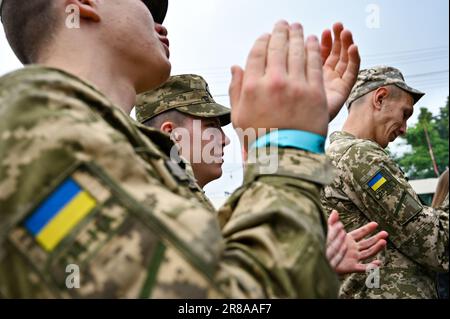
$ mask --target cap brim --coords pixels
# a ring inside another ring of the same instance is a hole
[[[411,87],[403,83],[396,83],[395,85],[407,92],[411,94],[414,100],[414,104],[416,104],[425,94],[425,93]]]
[[[161,24],[163,23],[167,13],[168,7],[168,0],[156,0],[158,1],[152,0],[144,0],[144,4],[145,4],[152,14],[153,18],[156,23]]]
[[[215,103],[204,103],[200,104],[192,104],[187,107],[180,107],[175,109],[189,115],[201,118],[219,118],[220,122],[221,122],[221,126],[225,126],[231,123],[231,109],[219,104]]]

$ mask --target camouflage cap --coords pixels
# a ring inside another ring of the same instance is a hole
[[[219,118],[223,127],[231,122],[231,110],[228,108],[215,102],[209,90],[207,82],[200,76],[191,74],[172,76],[164,85],[154,90],[139,95],[137,99],[136,112],[137,119],[141,124],[160,114],[173,109],[192,116],[203,118]]]
[[[154,21],[160,24],[162,24],[165,18],[168,8],[168,0],[143,0],[144,3],[152,14]],[[0,17],[2,20],[2,11],[3,5],[6,0],[0,0]]]
[[[384,66],[377,66],[372,68],[363,70],[360,71],[356,82],[347,101],[347,107],[349,108],[354,101],[367,94],[383,86],[391,85],[395,85],[411,94],[414,100],[414,105],[426,94],[409,86],[405,82],[404,77],[400,71],[394,67]]]

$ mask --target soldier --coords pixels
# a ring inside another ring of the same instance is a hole
[[[221,128],[231,123],[231,109],[217,103],[214,100],[204,79],[199,75],[185,74],[171,77],[164,85],[155,90],[144,93],[137,97],[136,114],[137,121],[149,127],[153,127],[171,135],[172,139],[179,145],[181,154],[191,165],[197,182],[202,189],[210,182],[221,177],[224,151],[225,146],[229,145],[230,141]],[[205,149],[210,151],[206,153]]]
[[[439,177],[438,184],[436,188],[435,194],[434,194],[431,206],[434,208],[439,208],[440,206],[447,205],[448,207],[449,193],[449,169],[447,168],[443,174]],[[449,295],[449,275],[448,271],[445,273],[439,273],[437,276],[437,285],[438,295],[440,299],[448,299]]]
[[[370,221],[374,221],[390,234],[387,249],[377,257],[382,261],[382,267],[369,272],[367,277],[360,274],[348,275],[341,288],[340,295],[345,298],[436,298],[435,271],[448,271],[448,204],[435,209],[422,205],[403,173],[384,149],[399,136],[405,133],[408,118],[413,114],[413,105],[425,94],[406,85],[403,75],[395,68],[382,66],[361,71],[357,81],[348,100],[349,115],[342,132],[331,134],[331,143],[327,151],[339,173],[333,183],[325,188],[323,194],[323,204],[329,212],[332,208],[339,209],[344,223],[348,229],[355,229]]]
[[[233,197],[231,218],[221,233],[216,217],[196,199],[188,186],[191,181],[182,168],[171,161],[163,151],[172,146],[165,136],[142,131],[128,115],[135,103],[136,94],[155,88],[167,80],[170,70],[167,31],[162,25],[168,1],[94,1],[2,0],[1,15],[7,37],[16,55],[26,64],[37,64],[9,74],[0,79],[0,256],[0,294],[4,297],[86,297],[117,298],[158,297],[174,298],[231,297],[253,298],[276,297],[335,297],[337,292],[336,277],[325,257],[325,222],[319,199],[320,187],[330,181],[331,174],[322,147],[328,124],[327,99],[324,86],[319,43],[315,36],[304,41],[302,26],[281,21],[274,26],[273,34],[260,37],[250,52],[245,71],[234,66],[231,90],[233,126],[244,129],[273,128],[289,129],[291,136],[308,136],[300,141],[294,138],[288,148],[284,142],[275,140],[279,153],[273,153],[279,164],[271,175],[262,174],[263,158],[247,165],[245,184]],[[70,3],[80,14],[80,28],[71,29],[64,26],[66,7]],[[260,133],[248,148],[249,155],[266,148],[265,139],[272,136]],[[74,269],[75,277],[66,275]]]
[[[138,122],[170,134],[175,143],[180,145],[180,151],[183,157],[190,160],[183,164],[188,167],[192,163],[193,174],[199,183],[199,190],[203,189],[204,185],[222,176],[222,158],[224,147],[230,143],[221,127],[230,123],[230,109],[215,102],[210,92],[207,82],[200,75],[186,74],[173,76],[161,87],[138,96],[136,108],[136,117]],[[376,230],[378,224],[370,223],[347,235],[336,211],[328,220],[328,230],[327,257],[334,270],[340,275],[353,272],[365,272],[367,266],[374,266],[379,265],[379,261],[373,261],[368,265],[360,262],[375,255],[384,248],[387,232],[381,232],[368,239],[364,239]],[[205,162],[204,155],[209,156],[204,150],[208,143],[212,143],[221,161]],[[208,130],[207,137],[213,139],[206,141],[202,140],[196,144],[195,139],[200,140]],[[212,207],[206,195],[202,192],[201,200]],[[194,151],[198,154],[201,161],[194,163]],[[222,214],[218,214],[222,226],[226,223],[220,219]],[[197,119],[197,131],[193,123]],[[189,134],[183,134],[184,130]]]

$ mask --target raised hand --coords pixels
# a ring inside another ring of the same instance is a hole
[[[305,43],[303,27],[297,23],[290,25],[285,21],[280,21],[275,26],[272,35],[267,34],[262,36],[257,40],[249,54],[245,71],[235,65],[232,69],[232,81],[230,87],[230,94],[232,109],[232,121],[235,128],[245,129],[264,129],[269,130],[273,128],[282,129],[292,129],[308,131],[326,136],[328,127],[329,118],[327,110],[327,102],[325,93],[319,41],[316,37],[309,37]],[[263,134],[260,130],[255,137]]]
[[[360,66],[360,57],[357,46],[354,44],[352,34],[349,30],[344,30],[342,23],[333,24],[334,42],[331,30],[325,30],[322,35],[321,46],[321,52],[323,64],[323,71],[325,87],[329,111],[330,122],[334,119],[342,108],[351,92],[357,78]]]

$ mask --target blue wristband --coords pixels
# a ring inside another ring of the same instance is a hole
[[[313,153],[320,154],[325,154],[325,144],[326,138],[318,134],[313,133],[305,131],[295,130],[278,130],[269,133],[259,138],[253,143],[251,148],[257,148],[266,147],[271,145],[286,148],[294,148],[308,151]]]

